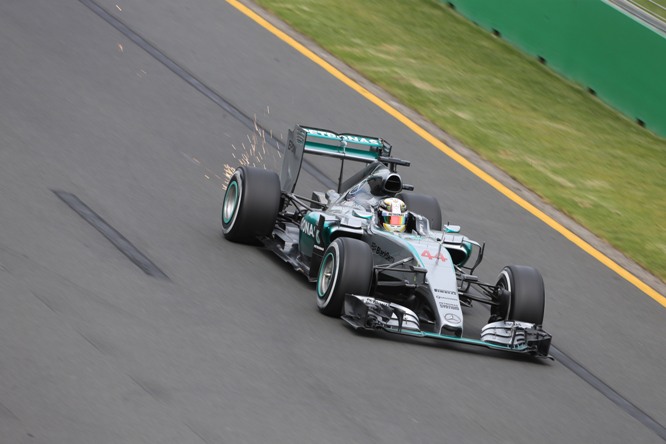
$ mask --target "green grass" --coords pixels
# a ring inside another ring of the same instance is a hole
[[[630,0],[630,2],[635,4],[641,7],[661,19],[666,21],[666,0]]]
[[[652,134],[603,104],[579,87],[554,74],[550,70],[469,22],[437,0],[256,0],[263,6],[393,95],[540,195],[544,199],[588,228],[661,278],[666,281],[666,140]]]

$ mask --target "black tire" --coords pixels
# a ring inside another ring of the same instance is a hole
[[[428,195],[413,193],[401,193],[395,197],[397,197],[405,202],[408,211],[418,214],[428,219],[431,229],[438,230],[442,230],[442,217],[439,203],[436,198]]]
[[[342,313],[346,293],[362,295],[368,295],[372,282],[373,261],[371,249],[367,244],[357,239],[342,237],[333,241],[325,251],[320,266],[316,288],[317,294],[317,305],[320,312],[328,316],[339,317]]]
[[[504,295],[500,297],[500,307],[494,307],[491,321],[502,320],[512,320],[541,325],[544,317],[545,299],[545,293],[543,279],[538,270],[530,266],[512,265],[503,268],[498,277],[497,286],[505,290]]]
[[[279,176],[275,172],[246,166],[242,166],[237,169],[231,177],[224,196],[221,215],[223,236],[233,242],[250,243],[256,242],[257,237],[270,234],[274,226],[280,206],[281,193]]]

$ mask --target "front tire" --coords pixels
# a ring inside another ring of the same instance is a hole
[[[544,317],[545,299],[545,290],[542,276],[537,269],[528,266],[512,265],[503,268],[499,275],[496,286],[501,289],[499,307],[493,306],[491,320],[512,320],[541,325]]]
[[[224,196],[221,215],[223,236],[227,239],[234,242],[249,243],[255,242],[257,237],[269,235],[274,227],[280,205],[281,194],[279,177],[276,172],[245,166],[237,168],[231,177]]]
[[[349,293],[365,295],[369,293],[372,282],[373,259],[370,247],[365,243],[356,239],[343,237],[335,240],[326,249],[320,266],[316,288],[317,294],[317,306],[320,312],[328,316],[339,317],[342,313],[345,295]]]

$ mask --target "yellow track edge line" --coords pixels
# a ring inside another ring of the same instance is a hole
[[[237,0],[225,0],[231,5],[322,68],[331,75],[390,115],[452,159],[487,183],[499,192],[540,220],[640,290],[661,305],[666,308],[666,298],[658,292],[574,233],[531,204],[490,175],[471,162],[390,105],[360,85],[312,51],[278,28]]]

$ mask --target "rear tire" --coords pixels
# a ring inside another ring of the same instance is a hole
[[[418,214],[428,219],[429,223],[431,229],[438,230],[442,230],[442,218],[440,206],[436,198],[428,195],[413,193],[402,193],[396,196],[405,203],[408,211]]]
[[[373,259],[370,247],[365,243],[357,239],[342,237],[333,241],[325,251],[320,266],[316,288],[317,294],[317,305],[320,312],[328,316],[339,317],[342,313],[346,293],[362,295],[368,295],[372,282]]]
[[[511,265],[503,268],[499,275],[496,286],[506,290],[505,296],[500,298],[500,307],[493,307],[491,320],[512,320],[541,325],[544,317],[545,299],[545,290],[542,276],[537,269],[527,266]]]
[[[279,177],[276,172],[245,166],[237,168],[231,177],[224,196],[221,215],[223,235],[227,239],[234,242],[249,243],[255,242],[257,237],[269,235],[274,227],[280,205],[281,194]]]

